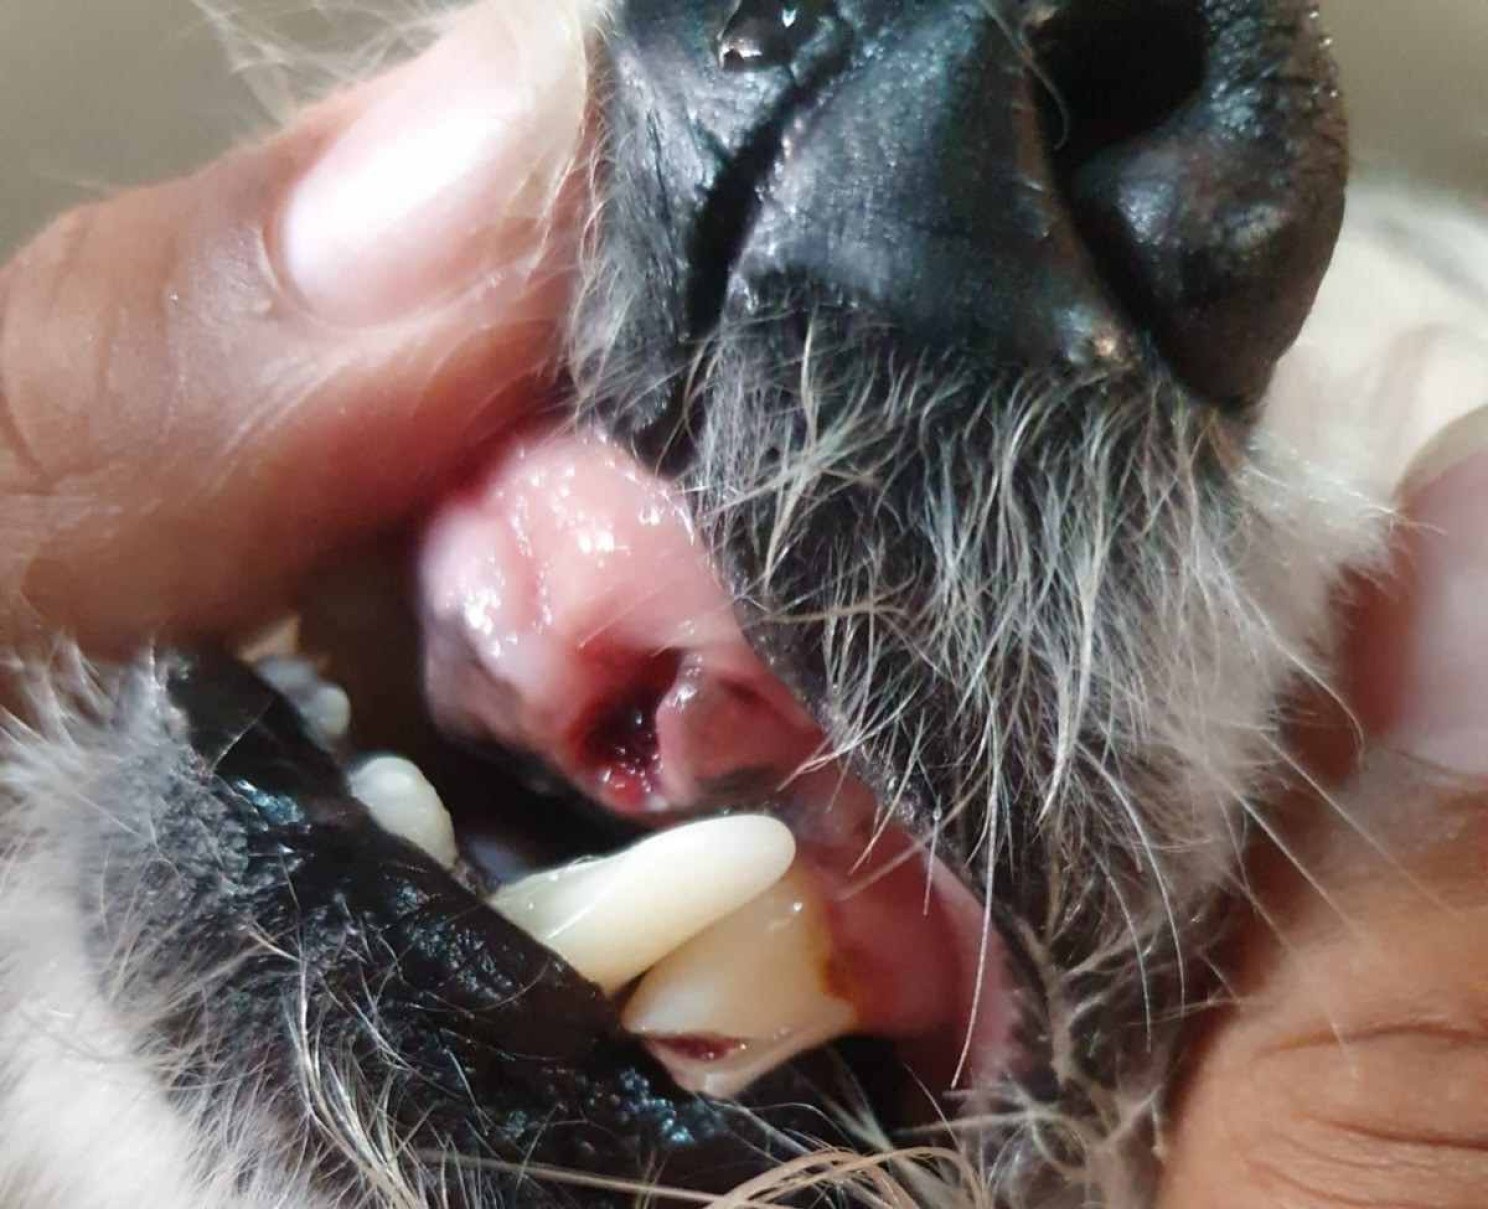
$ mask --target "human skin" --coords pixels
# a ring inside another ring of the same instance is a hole
[[[583,60],[578,25],[550,19],[516,35],[498,6],[474,10],[421,61],[321,104],[269,141],[231,153],[187,179],[137,191],[63,215],[0,271],[0,527],[0,629],[12,642],[63,629],[91,650],[118,653],[147,638],[218,633],[252,623],[291,597],[297,580],[327,552],[408,514],[456,469],[474,445],[540,406],[564,286],[550,262],[565,259],[551,194],[570,158],[581,120]],[[420,137],[437,111],[441,138]]]
[[[1480,409],[1448,428],[1421,457],[1405,488],[1389,573],[1353,586],[1341,702],[1321,706],[1297,743],[1318,783],[1277,810],[1277,837],[1256,847],[1246,873],[1254,901],[1229,949],[1230,1003],[1199,1024],[1169,1143],[1163,1207],[1203,1204],[1225,1209],[1282,1205],[1477,1206],[1488,1190],[1488,809],[1488,612],[1488,451],[1488,414]]]
[[[578,30],[553,21],[516,34],[487,11],[470,17],[422,60],[318,106],[270,141],[235,152],[187,179],[120,196],[59,218],[0,273],[0,632],[11,648],[62,631],[96,653],[115,654],[148,640],[234,633],[273,614],[327,556],[410,515],[465,459],[474,440],[491,437],[541,406],[565,283],[550,270],[569,232],[539,220],[581,127]],[[1488,577],[1488,425],[1478,413],[1448,433],[1404,492],[1396,575],[1357,588],[1345,666],[1345,706],[1299,741],[1304,756],[1341,809],[1302,793],[1278,810],[1274,841],[1259,845],[1247,873],[1255,898],[1230,948],[1231,1003],[1200,1023],[1165,1142],[1165,1206],[1481,1205],[1488,1179],[1488,840],[1481,783],[1488,769]],[[415,136],[434,106],[451,107],[458,135],[432,150]],[[375,207],[358,182],[418,179],[418,188],[375,191]]]

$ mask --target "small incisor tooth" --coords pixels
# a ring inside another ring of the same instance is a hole
[[[649,1041],[652,1049],[681,1087],[721,1099],[738,1095],[750,1082],[799,1054],[854,1030],[858,1012],[827,985],[832,947],[821,901],[806,876],[795,870],[772,889],[701,934],[657,965],[638,986],[622,1014],[625,1028]]]
[[[255,671],[293,705],[305,723],[324,740],[336,745],[346,740],[351,724],[351,707],[348,695],[342,687],[322,677],[312,662],[302,657],[286,654],[264,656],[255,662]]]
[[[446,869],[452,868],[459,856],[452,820],[437,791],[415,764],[403,758],[390,755],[379,755],[366,759],[348,773],[349,791],[365,805],[376,823],[385,831],[403,838],[421,849]]]
[[[531,876],[498,891],[490,903],[497,911],[566,960],[579,973],[612,994],[700,932],[764,892],[785,874],[794,859],[795,842],[787,826],[766,815],[741,815],[702,821],[661,832],[612,857],[582,862]]]

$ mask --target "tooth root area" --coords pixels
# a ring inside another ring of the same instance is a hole
[[[851,1032],[858,1025],[858,1012],[830,983],[832,947],[824,909],[808,878],[797,869],[760,897],[705,930],[654,967],[636,989],[625,1008],[623,1022],[628,1031],[645,1038],[679,1084],[695,1092],[720,1097],[734,1097],[757,1078],[803,1052]]]
[[[351,723],[351,707],[348,695],[339,685],[323,678],[308,660],[291,655],[273,655],[258,660],[254,665],[256,673],[290,702],[307,724],[325,740],[336,744],[346,739]]]
[[[453,823],[437,791],[417,766],[407,759],[390,755],[377,755],[361,761],[347,774],[351,793],[364,804],[379,827],[416,845],[447,870],[455,864],[458,854]]]
[[[702,821],[661,832],[616,855],[538,874],[502,889],[490,902],[496,910],[558,954],[581,974],[612,995],[695,936],[765,892],[785,874],[794,860],[795,842],[788,828],[768,815],[740,815]]]

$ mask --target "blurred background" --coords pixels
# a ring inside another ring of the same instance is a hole
[[[68,205],[112,189],[183,171],[232,141],[248,137],[290,106],[292,96],[351,70],[364,70],[402,49],[405,33],[431,0],[22,0],[0,0],[0,255]],[[1444,185],[1488,197],[1488,0],[1322,0],[1344,70],[1356,130],[1356,155],[1362,164],[1428,176]],[[275,38],[306,49],[289,61],[245,49]],[[354,59],[330,54],[336,45],[361,48]]]

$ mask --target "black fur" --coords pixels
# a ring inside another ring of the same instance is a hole
[[[134,904],[133,912],[101,912],[98,954],[105,971],[125,952],[123,1004],[175,1003],[154,1025],[171,1049],[196,1056],[175,1078],[178,1092],[191,1095],[237,1082],[250,1070],[269,1093],[287,1144],[304,1139],[326,1182],[356,1190],[359,1175],[306,1112],[307,1042],[372,1096],[432,1187],[456,1188],[474,1204],[492,1205],[505,1193],[524,1206],[631,1204],[632,1197],[525,1179],[511,1169],[528,1163],[636,1181],[652,1179],[721,1192],[800,1151],[781,1128],[819,1139],[832,1134],[825,1118],[802,1108],[743,1110],[683,1093],[620,1027],[614,1005],[544,948],[503,919],[415,848],[381,831],[348,793],[340,769],[306,734],[294,709],[246,668],[221,656],[169,656],[163,663],[167,687],[196,755],[184,784],[146,821],[101,817],[102,902]],[[804,1088],[786,1077],[761,1090],[756,1105],[801,1100]]]

